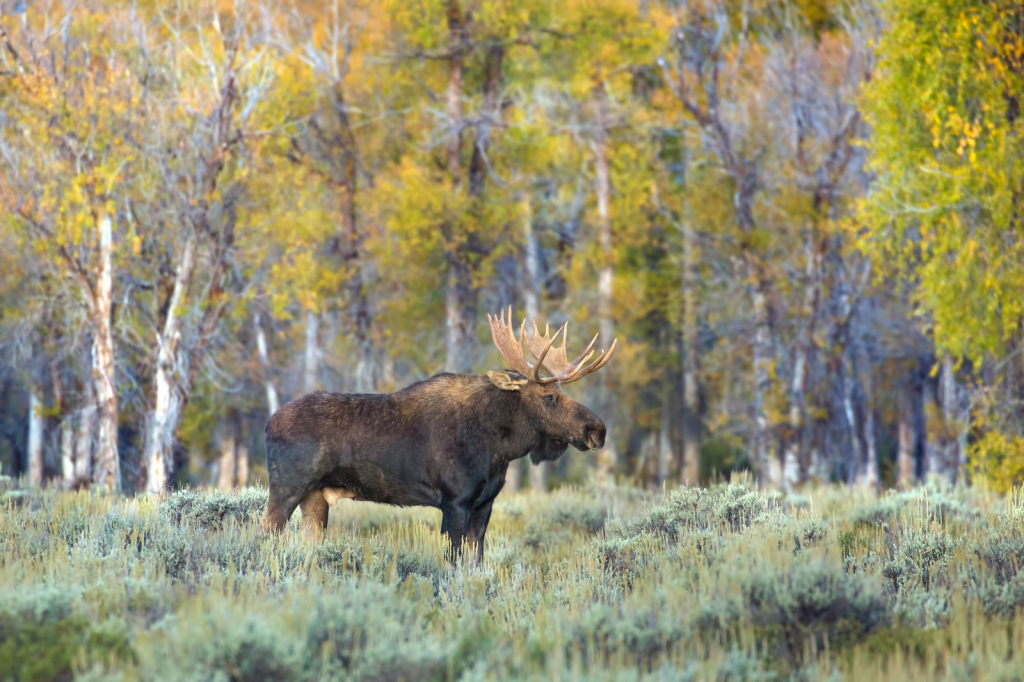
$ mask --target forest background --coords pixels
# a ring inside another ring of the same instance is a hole
[[[620,340],[615,360],[598,375],[569,389],[609,424],[609,445],[597,455],[571,454],[551,466],[510,468],[509,488],[591,479],[652,486],[699,483],[734,469],[751,469],[765,488],[788,490],[809,482],[905,487],[928,476],[1008,487],[1024,478],[1022,319],[1024,312],[1024,159],[1019,99],[1024,90],[1024,8],[1008,0],[841,0],[563,0],[110,1],[0,0],[0,461],[4,473],[130,492],[206,484],[229,488],[265,479],[262,426],[280,404],[313,389],[353,392],[392,391],[440,371],[479,372],[501,365],[483,320],[511,304],[517,316],[569,324],[573,346],[600,331],[599,345]]]

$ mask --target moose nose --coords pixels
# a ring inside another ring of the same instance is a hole
[[[602,424],[587,427],[587,443],[590,448],[597,450],[603,448],[605,442],[606,432],[606,427]]]

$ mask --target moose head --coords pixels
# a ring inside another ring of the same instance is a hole
[[[567,356],[568,321],[552,335],[546,324],[544,335],[540,333],[534,319],[532,336],[527,333],[524,319],[517,338],[512,325],[512,310],[510,306],[506,322],[504,310],[498,317],[488,316],[493,341],[510,369],[489,372],[487,376],[501,390],[519,392],[523,411],[541,436],[541,442],[529,453],[533,462],[554,459],[563,454],[568,443],[581,451],[603,448],[607,432],[604,423],[588,408],[569,397],[560,387],[598,370],[609,362],[616,348],[617,340],[613,340],[608,352],[600,351],[596,359],[590,363],[598,336],[594,337],[580,355],[570,362]],[[536,360],[533,364],[525,358],[524,341]],[[555,347],[555,342],[561,333],[562,345]]]

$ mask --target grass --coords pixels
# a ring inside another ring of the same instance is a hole
[[[267,491],[255,487],[232,494],[186,490],[163,498],[113,499],[92,493],[23,490],[10,480],[0,483],[0,680],[395,680],[852,680],[1022,679],[1024,657],[1024,496],[996,497],[975,489],[926,488],[878,497],[854,490],[824,489],[789,497],[767,496],[738,481],[708,490],[682,489],[661,497],[630,489],[564,488],[551,494],[503,495],[495,506],[483,566],[445,568],[437,511],[341,502],[322,543],[308,541],[298,529],[298,514],[279,538],[257,532]]]

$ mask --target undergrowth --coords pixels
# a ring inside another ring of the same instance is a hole
[[[930,487],[878,497],[862,491],[823,489],[791,497],[766,495],[739,481],[708,490],[680,489],[658,498],[636,490],[564,488],[552,493],[505,495],[495,504],[483,566],[445,565],[435,509],[397,509],[344,501],[332,510],[330,527],[319,542],[301,534],[298,512],[280,537],[258,531],[267,490],[254,488],[231,493],[181,491],[163,498],[128,499],[25,489],[7,480],[0,501],[0,680],[476,680],[531,679],[652,680],[1014,679],[1024,660],[1024,502],[1018,492],[1003,500],[977,490]]]

